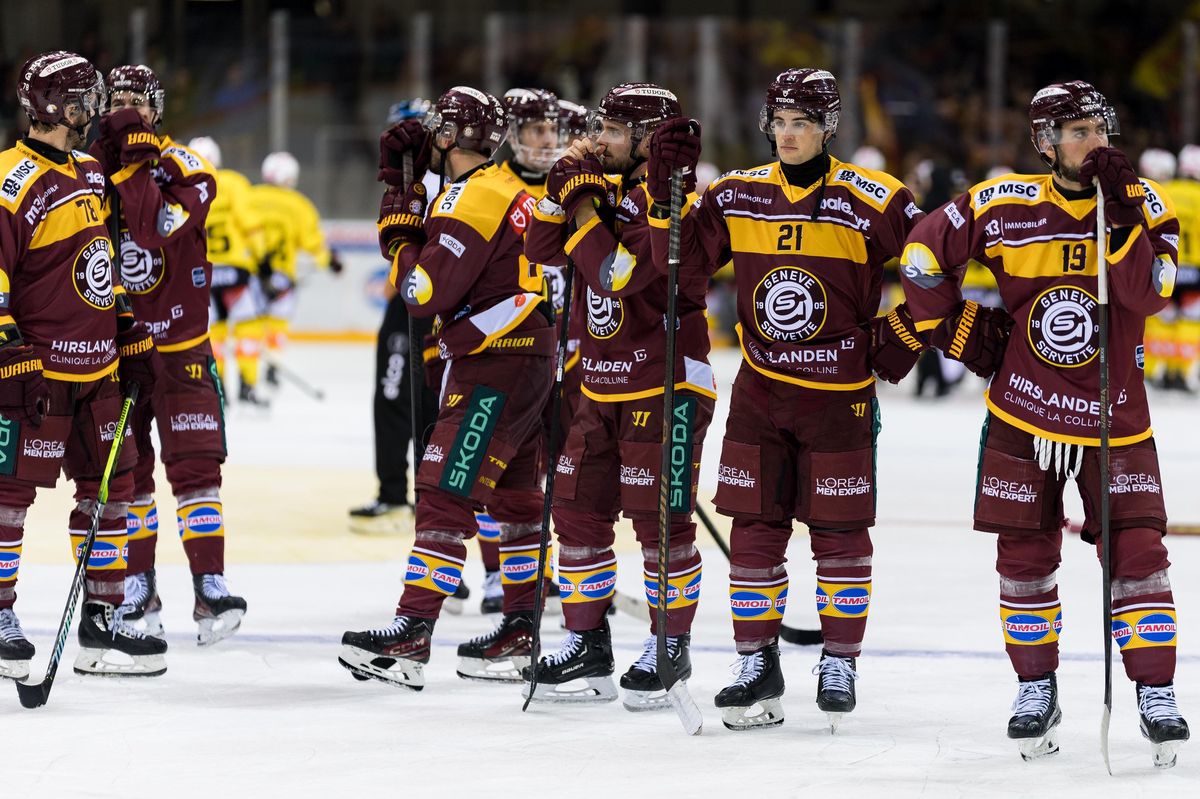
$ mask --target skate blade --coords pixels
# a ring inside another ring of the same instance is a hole
[[[671,701],[666,692],[661,689],[650,691],[642,691],[630,689],[622,689],[622,704],[629,712],[651,712],[665,710],[671,708]]]
[[[374,679],[387,684],[416,691],[422,690],[424,686],[423,668],[424,664],[405,659],[378,655],[352,646],[344,646],[338,662],[358,680]]]
[[[830,734],[832,735],[836,734],[842,719],[845,713],[841,712],[827,712],[827,717],[830,727]]]
[[[734,706],[721,708],[723,722],[726,728],[735,731],[742,731],[780,726],[784,721],[784,714],[781,702],[778,698],[760,700],[752,705],[745,707]]]
[[[582,704],[611,702],[618,698],[617,691],[610,675],[595,677],[579,678],[565,683],[554,685],[539,682],[532,698],[535,702],[558,703],[575,703]],[[529,682],[524,682],[523,697],[529,698]]]
[[[1044,757],[1051,756],[1059,752],[1059,745],[1056,727],[1048,731],[1044,736],[1033,738],[1017,739],[1018,747],[1021,756],[1024,761],[1029,762]]]
[[[482,658],[474,658],[460,657],[457,672],[459,677],[466,680],[485,682],[518,683],[523,682],[522,669],[531,665],[531,658],[528,654],[523,656],[513,656],[498,660],[493,660]]]
[[[149,677],[163,675],[167,669],[164,655],[151,655],[131,656],[113,649],[81,648],[73,666],[75,673],[87,676],[124,677]]]
[[[1177,740],[1158,743],[1152,743],[1153,761],[1155,768],[1162,769],[1172,768],[1177,764],[1177,752],[1180,745],[1183,741]]]
[[[197,639],[197,646],[210,646],[232,635],[240,628],[241,621],[245,611],[238,609],[226,611],[213,618],[203,618],[198,620],[199,628]]]
[[[667,694],[671,705],[675,711],[686,733],[691,736],[699,735],[702,731],[703,717],[697,705],[687,689],[685,680],[678,680],[668,689]]]
[[[30,672],[30,660],[0,660],[0,678],[4,678],[11,679],[15,681],[22,681],[26,679]]]

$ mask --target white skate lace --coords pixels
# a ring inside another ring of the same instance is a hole
[[[1139,695],[1139,709],[1141,713],[1150,722],[1182,719],[1177,706],[1173,686],[1140,686]]]
[[[499,571],[485,573],[485,578],[483,587],[484,597],[490,599],[503,596],[503,588],[501,574]]]
[[[739,656],[739,660],[734,662],[730,667],[736,678],[733,685],[747,686],[759,678],[763,672],[765,661],[761,651],[757,651],[752,653]]]
[[[126,613],[136,609],[146,602],[149,598],[149,582],[144,573],[133,575],[126,575],[124,583],[124,598],[121,607],[127,608]]]
[[[824,689],[849,693],[854,680],[858,680],[859,674],[851,667],[849,659],[832,656],[827,656],[812,668],[812,674],[818,675]]]
[[[642,655],[634,662],[632,668],[655,674],[657,666],[657,638],[652,636],[644,640]],[[674,637],[668,637],[666,640],[668,656],[675,659],[678,648],[678,639]]]
[[[123,604],[112,611],[109,623],[109,628],[114,637],[118,634],[126,638],[142,640],[148,638],[146,634],[131,624],[125,621],[124,617],[128,611],[133,609],[130,605]]]
[[[1041,716],[1046,714],[1051,704],[1052,698],[1050,679],[1039,680],[1020,683],[1018,693],[1012,705],[1012,710],[1015,716]]]
[[[403,616],[396,616],[388,627],[381,628],[373,628],[366,631],[368,635],[380,637],[384,637],[401,633],[407,630],[410,621],[409,617]]]
[[[21,627],[20,623],[12,609],[0,610],[0,638],[6,642],[25,641],[27,639]]]
[[[221,599],[230,595],[224,576],[221,574],[205,574],[202,579],[201,590],[205,598],[209,600],[216,600]]]
[[[545,660],[552,666],[558,666],[569,660],[578,654],[581,648],[583,639],[581,635],[574,631],[568,631],[567,636],[563,641],[558,651],[548,656]]]

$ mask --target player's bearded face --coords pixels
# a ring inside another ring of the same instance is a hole
[[[77,105],[71,104],[64,109],[64,115],[69,124],[67,135],[67,146],[69,150],[83,149],[87,141],[89,130],[94,124],[94,114],[83,110]],[[85,124],[80,130],[76,129],[81,123]]]
[[[1056,159],[1056,170],[1062,179],[1075,183],[1079,182],[1079,171],[1086,156],[1095,148],[1108,146],[1109,142],[1108,132],[1103,120],[1099,118],[1066,121],[1062,126],[1060,137],[1056,148],[1047,147],[1046,152],[1051,159]]]
[[[595,138],[596,151],[600,158],[605,171],[609,173],[624,173],[632,167],[631,139],[629,127],[605,120],[602,129]]]

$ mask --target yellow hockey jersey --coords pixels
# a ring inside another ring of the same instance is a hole
[[[1185,179],[1175,179],[1164,184],[1162,188],[1175,207],[1180,229],[1178,247],[1179,264],[1181,268],[1200,268],[1200,181]]]
[[[265,252],[262,237],[262,227],[252,199],[250,182],[246,177],[231,169],[220,169],[215,171],[218,190],[208,214],[206,225],[208,253],[209,260],[216,266],[224,265],[255,272]]]
[[[294,282],[296,278],[297,255],[302,251],[312,257],[318,267],[327,268],[330,262],[330,253],[321,231],[319,213],[309,199],[294,189],[267,184],[258,184],[251,187],[251,200],[261,226],[264,251],[272,271],[284,274]]]

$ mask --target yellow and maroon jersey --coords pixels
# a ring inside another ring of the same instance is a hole
[[[211,266],[207,256],[205,223],[217,189],[210,165],[198,154],[164,136],[160,138],[161,157],[156,161],[126,166],[111,177],[121,197],[120,280],[131,299],[136,317],[148,325],[157,346],[164,351],[183,350],[207,339]]]
[[[498,166],[500,170],[520,181],[525,191],[537,201],[546,195],[546,173],[532,173],[522,168],[511,159],[507,159]]]
[[[104,222],[103,202],[105,179],[98,162],[83,152],[64,154],[28,139],[0,154],[0,324],[15,322],[25,340],[41,358],[47,378],[81,382],[97,380],[117,367],[114,269],[111,244]]]
[[[961,275],[967,261],[975,258],[994,274],[1003,303],[1015,322],[1001,366],[988,387],[985,400],[992,413],[1020,429],[1052,440],[1096,446],[1099,442],[1099,390],[1096,201],[1094,192],[1063,192],[1048,175],[1006,175],[981,183],[929,215],[911,234],[902,259],[901,275],[910,311],[920,330],[930,329],[959,308]],[[1108,334],[1112,445],[1127,445],[1152,435],[1142,372],[1144,319],[1166,306],[1173,286],[1179,227],[1172,205],[1158,185],[1145,179],[1144,225],[1108,232],[1109,323]]]
[[[685,207],[681,228],[681,275],[694,270],[710,276],[732,259],[737,291],[738,333],[745,362],[769,378],[811,389],[843,391],[863,388],[874,381],[869,360],[869,322],[879,310],[884,264],[901,253],[906,236],[922,213],[908,188],[888,174],[831,159],[825,176],[806,188],[788,184],[779,163],[727,173],[710,185],[698,200]],[[665,265],[668,252],[668,220],[651,217],[655,258]]]
[[[523,239],[535,202],[516,179],[489,161],[449,184],[431,203],[423,225],[425,244],[405,243],[395,253],[390,280],[399,290],[414,317],[439,316],[441,323],[438,337],[442,358],[449,359],[491,350],[499,352],[553,354],[555,344],[547,316],[535,312],[542,301],[542,269],[524,258]]]

